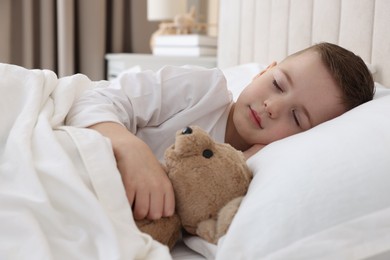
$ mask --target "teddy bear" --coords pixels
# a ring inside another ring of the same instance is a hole
[[[242,199],[247,191],[252,178],[252,174],[246,163],[243,153],[237,150],[228,144],[215,142],[204,130],[197,126],[191,126],[178,131],[175,137],[175,143],[166,150],[164,155],[166,171],[173,185],[176,203],[176,213],[171,217],[167,217],[156,220],[139,220],[135,222],[141,231],[149,234],[156,240],[166,245],[171,249],[180,238],[182,229],[192,235],[198,236],[215,245],[219,238],[225,234],[232,220],[238,209]]]

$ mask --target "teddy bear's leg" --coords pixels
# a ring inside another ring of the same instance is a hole
[[[216,224],[217,224],[216,220],[212,219],[208,219],[199,223],[196,232],[196,234],[200,237],[211,243],[216,244],[217,240],[215,239],[216,231]]]
[[[199,223],[196,231],[197,235],[211,243],[215,244],[218,242],[219,238],[226,234],[227,231],[240,205],[243,198],[243,195],[232,200],[225,205],[219,212],[216,220],[212,219],[208,219],[203,221]]]
[[[136,223],[138,227],[141,231],[150,235],[156,240],[163,244],[168,246],[170,250],[172,249],[180,237],[181,227],[181,223],[179,218],[177,214],[175,214],[171,217],[165,217],[158,220],[137,220]]]
[[[237,212],[243,198],[243,195],[232,200],[225,205],[219,212],[216,224],[216,231],[215,238],[217,242],[220,237],[221,237],[226,234],[227,231],[234,217]]]

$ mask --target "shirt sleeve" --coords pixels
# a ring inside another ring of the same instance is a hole
[[[218,69],[202,69],[198,68],[166,66],[156,73],[149,71],[137,72],[139,73],[130,72],[124,73],[114,81],[108,87],[104,87],[88,90],[81,95],[73,105],[67,116],[66,124],[81,127],[87,127],[94,124],[104,122],[116,122],[122,124],[132,132],[136,133],[138,128],[148,126],[158,126],[172,117],[181,111],[198,104],[203,101],[205,96],[215,96],[215,100],[230,98],[224,96],[226,92],[226,82],[222,72]]]

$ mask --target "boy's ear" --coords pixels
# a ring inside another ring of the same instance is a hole
[[[259,77],[267,71],[277,65],[277,63],[278,62],[274,61],[272,63],[267,66],[268,67],[256,75],[253,79],[253,80]]]

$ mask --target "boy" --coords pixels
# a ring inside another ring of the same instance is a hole
[[[171,184],[159,163],[166,148],[174,142],[175,132],[188,125],[198,125],[207,131],[216,141],[225,142],[242,151],[248,157],[269,143],[306,130],[328,120],[332,119],[357,106],[372,99],[374,91],[373,79],[365,64],[358,56],[336,45],[328,43],[320,43],[288,57],[279,64],[275,62],[254,78],[252,82],[244,89],[235,103],[231,99],[224,77],[218,69],[206,70],[166,67],[156,74],[149,72],[124,74],[108,88],[91,90],[85,93],[73,106],[67,118],[67,124],[82,127],[88,127],[96,130],[111,140],[118,168],[121,173],[128,199],[133,208],[133,214],[136,219],[148,218],[153,219],[172,215],[174,211],[174,196]]]

